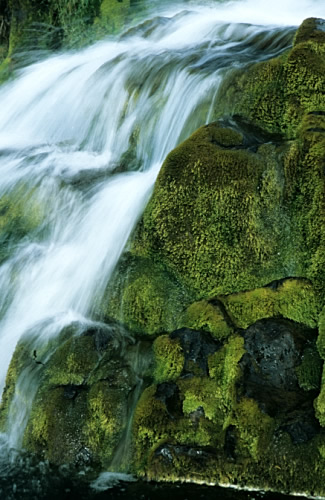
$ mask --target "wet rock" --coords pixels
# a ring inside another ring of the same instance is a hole
[[[155,398],[161,401],[165,404],[168,414],[172,418],[177,415],[181,415],[181,406],[179,396],[179,387],[174,383],[165,382],[167,383],[162,383],[158,385],[156,391]]]
[[[72,400],[75,399],[80,391],[81,390],[86,388],[84,387],[71,384],[64,387],[64,392],[63,394],[64,398]]]
[[[313,330],[306,328],[301,325],[288,320],[277,318],[259,320],[244,332],[245,346],[247,352],[243,357],[241,363],[243,371],[243,389],[244,395],[257,401],[261,409],[268,414],[282,420],[281,429],[289,433],[294,443],[298,444],[307,441],[319,432],[319,426],[315,418],[313,406],[313,400],[318,393],[314,391],[305,391],[299,386],[296,368],[301,365],[304,350],[313,335]]]
[[[174,456],[178,456],[182,455],[195,460],[203,461],[210,458],[210,457],[215,455],[212,449],[208,447],[194,447],[182,445],[173,445],[167,444],[157,448],[155,455],[164,457],[170,463],[174,461]]]
[[[294,444],[300,444],[306,442],[310,440],[320,432],[320,425],[318,421],[315,416],[313,408],[310,404],[306,403],[303,407],[289,415],[284,424],[279,429],[286,431],[290,436]]]
[[[235,452],[237,439],[236,436],[235,428],[232,424],[227,428],[225,438],[224,450],[226,457],[230,460],[235,460],[236,458],[236,454]]]
[[[208,356],[216,352],[222,345],[220,342],[216,342],[208,333],[185,328],[178,329],[170,334],[170,339],[179,339],[182,348],[184,353],[185,360],[183,374],[184,375],[197,371],[201,371],[204,375],[208,375]]]

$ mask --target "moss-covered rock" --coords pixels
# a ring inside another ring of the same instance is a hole
[[[117,327],[88,329],[77,324],[63,330],[60,337],[58,349],[53,338],[48,345],[34,349],[38,339],[23,339],[18,345],[9,368],[1,411],[1,427],[5,430],[10,413],[16,389],[20,390],[19,379],[27,368],[30,372],[37,370],[38,388],[28,420],[22,443],[26,449],[36,453],[55,464],[71,463],[75,465],[94,464],[108,465],[121,438],[128,424],[129,408],[129,397],[137,382],[133,366],[136,346],[121,339]],[[25,397],[31,397],[29,392]]]
[[[203,301],[194,302],[188,307],[180,318],[179,322],[179,326],[205,331],[211,333],[214,338],[218,340],[225,340],[233,331],[233,326],[227,319],[222,308],[222,304],[216,301],[212,301],[201,300]]]
[[[296,34],[293,48],[278,58],[252,65],[247,71],[235,70],[221,88],[217,114],[236,114],[246,117],[252,122],[271,132],[280,133],[290,138],[294,138],[298,126],[304,114],[314,111],[325,111],[324,86],[324,74],[325,70],[324,61],[325,42],[324,31],[324,20],[311,18],[304,21]]]
[[[221,296],[220,299],[224,305],[229,316],[235,325],[240,328],[246,328],[260,319],[281,316],[306,325],[314,329],[318,324],[322,301],[308,280],[290,278],[270,283],[268,286],[225,296]]]
[[[220,293],[232,292],[274,279],[279,272],[278,250],[281,246],[280,235],[282,229],[279,214],[282,198],[282,186],[281,173],[276,162],[276,148],[269,146],[258,154],[241,147],[224,147],[221,143],[227,143],[230,129],[224,129],[218,124],[212,124],[200,129],[168,155],[157,179],[153,195],[139,224],[133,247],[133,252],[157,258],[173,271],[175,275],[199,296],[210,297]],[[224,131],[226,139],[220,139]]]
[[[321,167],[325,150],[322,142],[317,137],[318,132],[304,132],[303,137],[290,144],[280,146],[255,144],[256,153],[252,152],[248,138],[242,142],[247,146],[224,147],[220,138],[223,129],[227,138],[229,130],[216,123],[200,129],[168,155],[158,177],[153,195],[138,226],[133,243],[132,252],[152,258],[162,263],[199,298],[211,298],[216,296],[259,287],[277,279],[292,276],[309,278],[318,290],[323,287],[323,262],[324,192],[325,184]]]
[[[120,263],[110,284],[98,312],[105,320],[113,319],[122,323],[135,333],[152,335],[161,333],[170,332],[178,326],[179,317],[183,310],[189,303],[191,298],[185,287],[179,284],[173,275],[162,266],[146,258],[126,255]]]
[[[210,376],[178,376],[177,382],[167,382],[171,379],[168,373],[164,372],[166,382],[151,386],[145,390],[137,406],[134,421],[135,460],[134,465],[138,474],[150,476],[152,463],[161,447],[166,445],[203,447],[208,446],[223,449],[225,436],[225,430],[236,400],[236,384],[240,378],[240,368],[238,363],[244,353],[242,337],[233,337],[222,349],[210,355],[208,359]],[[163,340],[164,344],[170,339],[164,336],[158,338],[155,342]],[[172,358],[168,352],[166,367]],[[175,469],[175,479],[182,471]],[[162,361],[158,357],[158,361],[162,366]],[[177,376],[173,371],[174,381]],[[179,353],[179,344],[174,344],[178,346],[177,353]]]

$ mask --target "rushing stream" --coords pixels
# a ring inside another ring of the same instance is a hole
[[[233,68],[277,55],[290,46],[297,25],[306,17],[324,15],[323,1],[277,1],[267,6],[264,0],[232,1],[205,5],[189,2],[154,14],[146,21],[128,29],[119,38],[105,40],[77,52],[60,53],[21,69],[17,75],[0,89],[0,201],[1,221],[15,206],[12,227],[2,241],[0,276],[0,391],[4,387],[7,370],[18,340],[24,335],[33,339],[35,350],[57,336],[64,327],[76,320],[87,325],[92,324],[94,300],[100,300],[131,233],[148,200],[161,165],[168,152],[200,126],[213,120],[218,104],[218,88],[225,74]],[[24,372],[19,383],[2,448],[3,462],[19,460],[19,453],[10,451],[19,449],[31,402],[37,388],[37,369],[31,374]],[[4,498],[24,498],[22,491],[16,497],[10,467],[6,464],[1,471]],[[34,498],[33,486],[26,490],[26,498]],[[33,465],[34,475],[40,474],[39,469]],[[27,462],[20,457],[22,469]]]

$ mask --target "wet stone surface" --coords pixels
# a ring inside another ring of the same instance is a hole
[[[317,395],[317,391],[305,391],[299,387],[296,369],[301,363],[303,351],[314,334],[312,330],[292,321],[279,318],[259,320],[244,332],[246,354],[242,357],[241,364],[243,372],[243,392],[245,396],[255,399],[263,411],[273,417],[278,417],[282,422],[280,429],[287,431],[296,445],[311,439],[318,433],[320,428],[314,412],[313,401]]]
[[[220,342],[216,342],[209,333],[194,330],[187,328],[182,328],[169,334],[171,339],[179,339],[182,348],[184,353],[185,359],[183,375],[193,373],[193,370],[197,369],[202,372],[203,375],[208,375],[208,356],[217,351],[222,345]]]

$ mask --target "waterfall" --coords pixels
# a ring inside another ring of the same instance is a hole
[[[273,2],[272,11],[266,11],[263,0],[246,0],[197,6],[192,2],[163,11],[137,26],[133,26],[118,38],[105,40],[77,52],[60,53],[20,70],[14,79],[0,88],[0,225],[4,227],[0,273],[0,391],[4,388],[7,369],[18,340],[29,332],[39,342],[50,340],[72,321],[90,322],[94,297],[101,297],[134,227],[149,198],[160,167],[168,152],[200,126],[213,120],[220,82],[229,69],[277,55],[291,44],[295,26],[306,16],[320,16],[322,8],[317,1],[307,0],[300,2],[298,7],[293,0]],[[19,445],[26,417],[21,416],[11,424],[11,446]],[[35,391],[35,381],[25,376],[24,389],[30,401]]]

